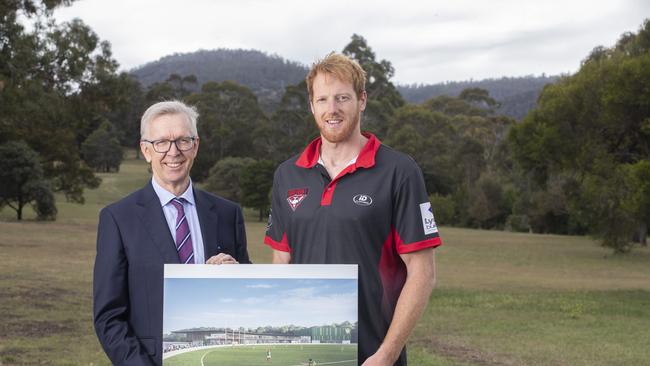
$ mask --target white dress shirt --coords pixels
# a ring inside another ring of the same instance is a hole
[[[189,227],[191,235],[195,264],[205,264],[205,256],[202,235],[195,202],[191,179],[190,183],[186,191],[177,198],[184,198],[183,207]],[[159,185],[152,176],[152,185],[160,201],[172,238],[175,240],[176,231],[175,229],[178,212],[171,202],[176,196]]]

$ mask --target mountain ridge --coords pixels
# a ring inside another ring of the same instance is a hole
[[[308,71],[308,67],[298,62],[286,59],[276,54],[269,54],[255,49],[231,49],[221,48],[212,50],[203,49],[193,52],[172,54],[136,67],[128,71],[146,88],[158,82],[164,82],[172,73],[182,76],[195,75],[199,86],[209,81],[220,82],[229,80],[250,88],[256,95],[261,106],[266,110],[273,110],[275,105],[279,102],[287,86],[297,84],[303,80]],[[432,84],[396,84],[397,89],[408,103],[419,103],[436,96],[442,95],[457,96],[465,88],[480,88],[488,90],[491,96],[501,104],[497,111],[520,120],[534,107],[539,94],[544,86],[557,80],[559,76],[548,76],[544,75],[538,76],[506,77],[464,81],[454,81]]]

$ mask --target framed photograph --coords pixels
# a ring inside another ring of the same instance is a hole
[[[245,366],[264,365],[309,366],[322,365],[357,366],[358,320],[358,265],[193,265],[165,264],[163,319],[163,365],[168,366],[186,365],[221,366]]]

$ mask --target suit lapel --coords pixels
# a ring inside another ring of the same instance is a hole
[[[218,234],[218,218],[214,201],[204,192],[194,187],[194,193],[197,213],[202,234],[205,257],[206,262],[211,256],[218,254],[219,250],[218,245],[219,241]]]
[[[137,213],[143,223],[144,228],[147,232],[166,263],[180,263],[177,251],[176,250],[174,240],[172,237],[159,200],[150,182],[142,189],[137,204]]]

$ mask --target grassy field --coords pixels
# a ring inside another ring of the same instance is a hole
[[[650,364],[650,249],[637,247],[630,255],[615,256],[588,238],[550,235],[536,235],[448,228],[440,230],[445,244],[437,251],[438,284],[425,315],[409,341],[409,364],[414,365],[639,365]],[[86,205],[66,203],[59,199],[59,219],[55,222],[36,222],[28,209],[25,222],[16,222],[12,210],[0,210],[0,365],[110,365],[98,344],[92,327],[91,294],[97,215],[101,207],[140,187],[149,179],[146,166],[140,161],[127,160],[118,174],[100,174],[104,182],[99,189],[86,192]],[[262,243],[264,223],[256,222],[256,212],[247,212],[247,231],[251,257],[255,263],[268,263],[272,254]]]
[[[275,366],[296,366],[306,364],[310,358],[320,365],[357,366],[357,345],[281,345],[267,346],[257,345],[253,346],[221,347],[184,353],[164,360],[163,365],[168,366],[191,366],[195,365],[214,366],[259,366],[271,364]],[[269,363],[266,359],[266,349],[271,349],[272,358]]]

